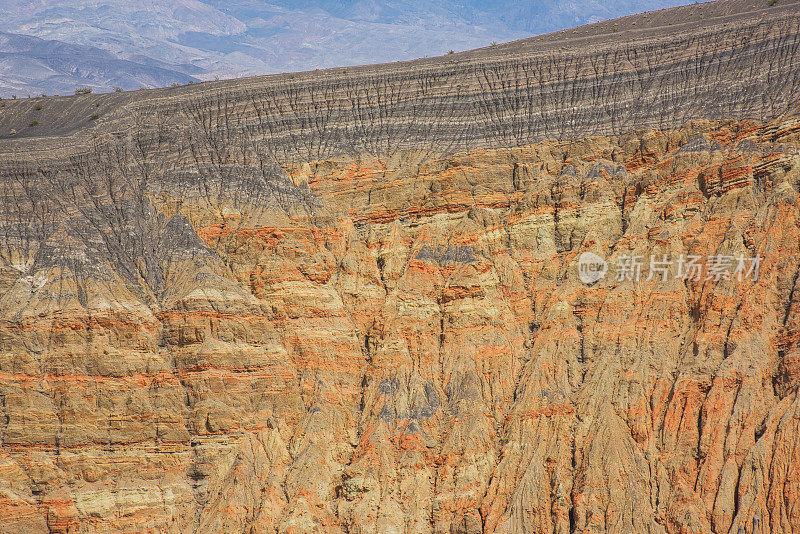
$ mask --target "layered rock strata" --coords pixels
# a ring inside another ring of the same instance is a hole
[[[791,532],[800,529],[798,498],[800,274],[800,119],[796,113],[798,4],[781,0],[774,7],[743,1],[706,4],[628,18],[537,39],[437,60],[232,82],[145,93],[48,100],[39,111],[56,110],[40,131],[0,140],[0,532],[329,532],[521,533],[526,532]],[[581,281],[582,256],[607,261],[606,276],[591,284]],[[28,118],[30,101],[0,107],[3,128]],[[705,259],[701,272],[686,273],[689,258]],[[88,128],[88,110],[108,111]],[[674,22],[675,33],[657,34]]]
[[[232,159],[229,168],[208,155],[153,161],[136,152],[137,143],[101,144],[89,155],[68,161],[20,160],[4,169],[0,349],[0,510],[3,532],[740,532],[790,532],[798,527],[798,318],[800,121],[788,116],[770,123],[695,121],[675,131],[644,130],[626,135],[463,152],[421,162],[413,152],[388,161],[341,158],[278,168]],[[763,257],[758,277],[681,279],[673,264],[666,279],[618,280],[613,267],[626,255]],[[590,250],[612,265],[607,277],[589,286],[578,280],[578,257]]]
[[[780,0],[771,5],[761,0],[726,0],[647,13],[468,52],[408,62],[288,74],[151,91],[5,101],[0,109],[0,138],[13,139],[69,133],[87,137],[107,129],[141,128],[141,115],[155,114],[188,128],[225,128],[229,135],[247,135],[267,144],[271,158],[280,164],[317,160],[344,154],[369,154],[382,161],[401,151],[413,149],[438,154],[475,148],[518,146],[545,139],[613,135],[644,128],[673,129],[692,119],[770,119],[800,103],[800,1]]]

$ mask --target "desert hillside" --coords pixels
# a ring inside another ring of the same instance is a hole
[[[533,532],[772,533],[800,531],[800,3],[731,0],[655,12],[429,60],[200,84],[159,90],[0,102],[0,533],[529,533]]]

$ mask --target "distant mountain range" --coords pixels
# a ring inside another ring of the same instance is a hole
[[[684,0],[658,0],[601,2],[590,0],[559,1],[403,0],[275,0],[268,2],[253,0],[4,0],[0,5],[0,97],[70,93],[79,87],[90,87],[96,91],[182,84],[192,81],[408,59],[485,46],[494,41],[503,42],[627,14],[684,4]]]

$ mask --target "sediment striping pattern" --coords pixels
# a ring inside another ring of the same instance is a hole
[[[752,2],[716,2],[583,28],[597,46],[563,51],[564,34],[424,62],[301,74],[131,95],[77,96],[57,127],[0,141],[0,533],[98,532],[299,533],[790,532],[800,530],[800,290],[800,119],[796,113],[798,18],[791,2],[769,7]],[[581,282],[581,256],[608,262],[608,273],[597,281]],[[685,21],[654,45],[650,31],[699,11],[709,20],[700,25]],[[25,101],[3,107],[0,129],[29,119]],[[119,107],[89,128],[74,116],[118,102]],[[684,270],[689,258],[708,260],[697,273]]]

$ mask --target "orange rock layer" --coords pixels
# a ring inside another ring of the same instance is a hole
[[[441,159],[376,162],[336,160],[284,169],[295,183],[306,183],[318,203],[312,212],[284,216],[217,199],[178,200],[168,189],[152,197],[153,217],[185,216],[199,245],[184,257],[159,263],[164,282],[152,283],[143,259],[136,259],[139,280],[96,257],[97,271],[81,274],[68,261],[40,269],[3,267],[0,278],[0,533],[72,532],[489,533],[570,532],[790,532],[800,530],[800,276],[800,144],[796,119],[768,123],[696,122],[674,132],[645,131],[622,136],[461,153]],[[758,277],[681,278],[674,262],[667,277],[649,277],[649,257],[763,257]],[[578,277],[578,258],[587,251],[605,258],[610,267],[605,279],[586,285]],[[644,258],[640,280],[618,277],[620,261],[635,254]]]

